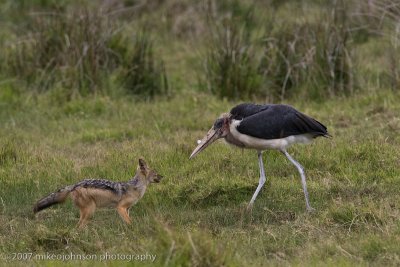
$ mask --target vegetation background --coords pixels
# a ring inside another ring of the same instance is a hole
[[[109,261],[101,263],[110,266],[131,265],[184,266],[270,266],[280,265],[373,266],[400,265],[400,163],[399,159],[400,131],[400,49],[399,45],[400,3],[394,0],[345,1],[301,0],[181,0],[98,0],[94,1],[40,0],[0,0],[0,264],[75,265],[90,266],[101,262],[73,261],[12,260],[14,253],[53,254],[57,255],[156,254],[156,261]],[[311,203],[317,211],[311,214],[305,212],[303,195],[297,170],[280,154],[272,151],[265,153],[267,181],[251,212],[244,210],[258,182],[258,167],[255,151],[234,149],[221,143],[213,145],[193,160],[187,160],[191,152],[219,114],[244,101],[290,104],[326,124],[334,139],[319,139],[311,146],[295,146],[289,150],[306,168]],[[104,178],[121,181],[133,177],[140,155],[165,178],[161,183],[150,187],[142,200],[131,209],[132,225],[125,225],[113,209],[98,211],[88,226],[82,231],[77,230],[78,213],[71,203],[49,209],[33,217],[32,208],[35,201],[59,188],[86,178]]]

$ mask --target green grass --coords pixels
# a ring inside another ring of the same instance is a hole
[[[267,24],[275,22],[277,32],[284,29],[279,27],[289,22],[317,22],[326,5],[320,1],[236,1],[224,1],[219,7],[207,6],[192,0],[180,1],[170,0],[151,2],[129,9],[137,1],[124,1],[126,10],[117,14],[122,33],[129,39],[142,23],[149,28],[154,46],[154,56],[164,62],[168,85],[168,95],[163,97],[143,98],[124,92],[117,73],[100,75],[105,81],[95,93],[71,95],[70,90],[56,78],[56,86],[49,85],[49,90],[27,90],[19,78],[0,72],[0,265],[27,265],[24,261],[4,261],[15,253],[32,253],[36,255],[95,255],[99,258],[107,254],[117,256],[156,254],[155,262],[144,261],[110,260],[101,263],[108,266],[132,265],[183,266],[385,266],[400,265],[400,162],[399,158],[400,136],[400,92],[389,89],[391,80],[390,57],[397,58],[388,52],[393,33],[386,25],[380,34],[364,29],[365,41],[349,42],[354,46],[352,67],[358,88],[346,97],[339,94],[313,101],[300,92],[283,101],[326,124],[333,139],[318,138],[311,146],[295,145],[288,152],[305,167],[311,204],[316,209],[316,213],[307,214],[299,175],[295,167],[277,151],[269,151],[264,154],[267,181],[251,212],[246,212],[246,206],[258,184],[259,174],[256,152],[234,148],[219,140],[191,161],[189,155],[219,115],[245,99],[230,101],[207,94],[198,82],[209,43],[205,22],[206,8],[216,8],[224,15],[218,18],[223,22],[231,15],[239,19],[251,11],[255,15],[247,23],[249,37],[259,46]],[[75,229],[80,215],[70,201],[43,211],[35,217],[31,209],[38,199],[64,186],[78,182],[85,178],[105,178],[117,181],[127,180],[134,175],[138,157],[144,157],[149,164],[165,177],[160,184],[151,185],[142,200],[131,209],[132,225],[126,225],[114,210],[98,210],[85,230]],[[23,12],[52,9],[53,0],[28,3],[8,1],[0,4],[0,46],[13,47],[29,25]],[[36,260],[27,263],[46,266],[61,265],[76,265],[91,266],[102,262],[88,260],[76,261]],[[68,10],[81,1],[63,1],[58,8]],[[271,102],[272,96],[267,98],[254,96],[253,100],[259,103]],[[272,90],[267,84],[260,90]],[[256,54],[255,65],[262,55]],[[315,87],[324,91],[323,85]]]
[[[398,115],[400,111],[399,94],[383,91],[377,94],[318,103],[288,102],[327,125],[333,139],[318,139],[313,145],[292,147],[289,152],[306,168],[311,203],[317,211],[311,215],[306,212],[298,171],[279,153],[273,151],[265,153],[266,172],[268,179],[251,212],[246,212],[245,207],[258,183],[258,169],[255,151],[235,149],[218,142],[190,161],[188,156],[219,114],[227,110],[236,103],[221,101],[211,96],[186,93],[169,100],[158,99],[157,106],[149,102],[136,103],[131,99],[113,99],[98,97],[77,100],[60,105],[53,105],[49,95],[22,98],[15,105],[9,103],[0,113],[0,182],[0,254],[5,255],[20,252],[66,254],[125,254],[149,253],[157,255],[155,266],[198,266],[289,265],[394,265],[399,264],[400,245],[399,180],[400,175],[398,154],[400,125]],[[114,180],[127,180],[133,175],[140,155],[165,178],[162,182],[151,186],[142,200],[131,209],[132,226],[125,225],[114,210],[100,210],[82,232],[75,228],[79,215],[71,203],[49,209],[33,217],[32,206],[36,200],[60,187],[91,177],[102,177]],[[92,265],[92,261],[82,261],[81,265]],[[116,261],[107,261],[112,266],[121,264]],[[144,263],[133,261],[137,266]]]

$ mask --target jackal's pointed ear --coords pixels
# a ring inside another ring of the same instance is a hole
[[[143,160],[145,159],[139,158],[139,169],[143,172],[145,172],[147,168],[147,165],[145,161]]]

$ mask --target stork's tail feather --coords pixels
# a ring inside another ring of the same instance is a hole
[[[298,119],[297,123],[299,128],[300,129],[305,132],[312,133],[314,139],[315,138],[321,136],[328,138],[329,138],[333,137],[328,133],[327,128],[327,127],[320,122],[306,115],[299,112],[297,113],[296,114]]]
[[[73,190],[73,186],[68,186],[63,188],[62,188],[55,192],[54,192],[47,196],[39,200],[35,205],[32,212],[36,213],[51,206],[56,204],[63,203],[66,199],[71,191]]]

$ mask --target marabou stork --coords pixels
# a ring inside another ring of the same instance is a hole
[[[285,155],[290,162],[294,164],[300,173],[305,199],[307,212],[315,210],[310,206],[307,189],[305,173],[302,166],[287,153],[286,149],[291,145],[297,143],[309,143],[315,138],[321,136],[326,137],[330,137],[325,126],[316,120],[298,111],[289,105],[275,104],[260,105],[247,103],[236,105],[229,113],[224,113],[219,117],[203,139],[198,141],[198,145],[191,154],[190,158],[192,158],[216,140],[223,137],[228,143],[243,148],[254,149],[258,151],[258,157],[260,172],[260,177],[258,186],[253,195],[247,207],[251,208],[259,192],[263,186],[266,180],[262,157],[262,151],[269,149],[274,149],[279,151]]]

